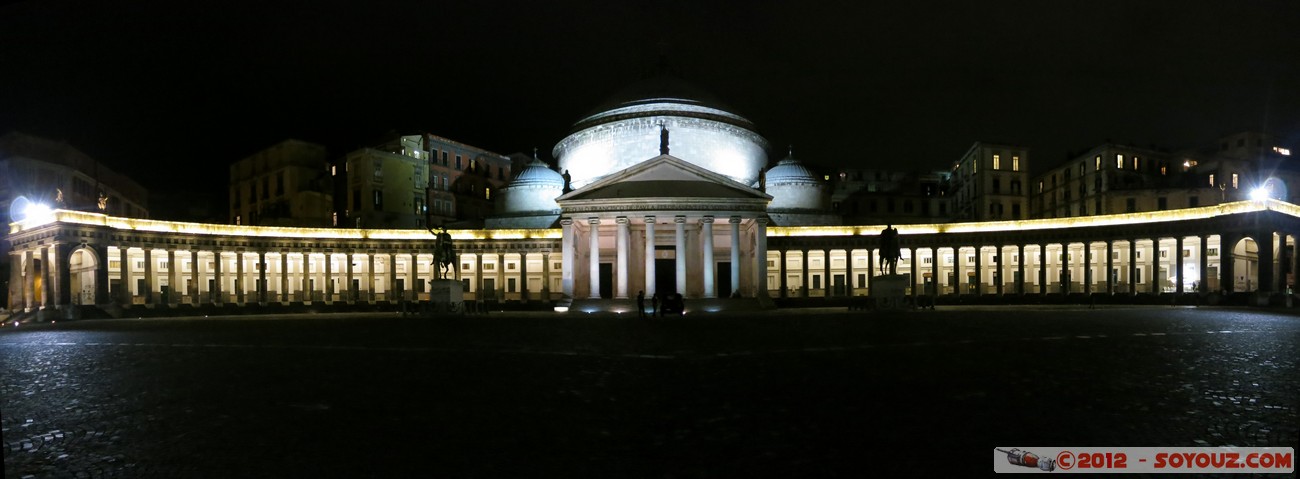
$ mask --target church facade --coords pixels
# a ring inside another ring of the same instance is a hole
[[[454,278],[463,282],[468,298],[553,303],[600,300],[610,305],[636,296],[677,293],[687,298],[735,299],[839,297],[869,295],[872,277],[880,274],[881,224],[847,225],[829,210],[826,182],[790,156],[765,171],[767,144],[748,121],[718,105],[661,84],[638,85],[578,123],[555,149],[559,172],[536,160],[520,169],[498,194],[496,211],[483,228],[450,231],[460,255]],[[243,226],[170,222],[60,210],[12,222],[5,240],[11,245],[10,309],[64,317],[83,306],[385,303],[426,300],[436,272],[431,267],[433,238],[426,229],[352,229]],[[902,255],[896,269],[909,278],[909,296],[1181,293],[1285,290],[1297,268],[1300,207],[1272,198],[1174,210],[1067,218],[896,225]]]

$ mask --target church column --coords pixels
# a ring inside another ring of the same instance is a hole
[[[932,257],[932,277],[931,281],[932,291],[931,290],[932,300],[937,299],[940,294],[940,276],[939,267],[941,262],[940,249],[939,247],[931,247]]]
[[[551,273],[550,269],[551,259],[551,252],[541,252],[542,260],[542,274],[541,301],[551,301],[550,279]]]
[[[367,261],[366,282],[367,294],[367,302],[373,303],[376,297],[375,288],[376,281],[375,260],[376,255],[374,251],[366,251]]]
[[[346,261],[345,268],[346,275],[343,289],[346,293],[345,302],[352,305],[358,295],[357,289],[354,285],[354,252],[348,251],[344,256]]]
[[[644,289],[647,297],[653,297],[656,293],[655,244],[655,216],[645,216],[645,284]]]
[[[686,217],[679,215],[674,218],[675,226],[675,239],[676,243],[675,247],[676,279],[677,284],[676,288],[676,292],[684,297],[686,293],[686,283],[687,273],[685,229]]]
[[[1090,295],[1092,292],[1092,268],[1091,241],[1085,241],[1083,245],[1083,276],[1084,280],[1083,291],[1086,295]]]
[[[168,269],[167,273],[169,289],[168,296],[165,301],[170,305],[178,305],[181,293],[178,287],[180,283],[179,264],[176,260],[176,251],[173,247],[166,250],[167,255]]]
[[[301,259],[299,275],[300,285],[299,289],[300,293],[299,297],[304,303],[309,304],[314,300],[314,288],[310,288],[311,266],[312,262],[311,253],[305,252],[301,254]]]
[[[778,296],[782,298],[788,297],[788,284],[787,280],[788,270],[787,256],[788,250],[783,248],[779,250],[779,276],[778,281],[780,289]]]
[[[739,216],[733,216],[729,219],[731,231],[731,250],[730,255],[731,295],[740,290],[741,285],[740,274],[740,224],[742,220]],[[759,257],[761,264],[766,265],[766,256]]]
[[[528,262],[528,252],[525,250],[520,253],[520,283],[519,287],[520,295],[520,301],[523,303],[527,303],[529,299],[528,280],[528,270],[527,266]],[[626,275],[623,275],[623,283],[626,284]],[[626,263],[625,258],[624,259],[624,263]]]
[[[823,298],[831,298],[833,291],[832,283],[831,256],[832,249],[828,248],[823,249]]]
[[[575,265],[574,258],[575,244],[573,220],[569,218],[565,218],[561,220],[562,237],[562,245],[561,249],[562,255],[561,273],[562,283],[562,293],[565,298],[573,298],[575,293],[574,288],[574,271]],[[482,272],[477,272],[480,276]]]
[[[968,281],[965,281],[965,272],[963,268],[963,256],[961,253],[962,246],[955,246],[953,249],[954,256],[953,275],[953,284],[954,294],[958,296],[964,293],[963,286]]]
[[[403,295],[404,299],[410,301],[417,301],[419,292],[417,287],[418,281],[418,255],[415,253],[409,253],[407,262],[406,285]],[[460,264],[456,264],[457,271],[460,271]],[[457,263],[459,263],[459,252],[458,254]]]
[[[266,252],[262,250],[257,251],[258,271],[258,280],[256,289],[257,293],[257,302],[264,305],[268,299],[268,290],[267,273],[268,265],[265,259]]]
[[[245,261],[244,252],[242,249],[236,251],[236,274],[235,281],[236,303],[242,306],[245,302],[246,287],[245,285],[246,275],[244,265]]]
[[[1258,257],[1258,284],[1257,291],[1263,293],[1275,292],[1274,276],[1274,264],[1275,262],[1273,232],[1269,230],[1264,230],[1257,233]]]
[[[1129,260],[1128,268],[1129,272],[1128,276],[1129,288],[1129,295],[1137,295],[1137,239],[1129,239]]]
[[[806,298],[809,296],[810,281],[809,268],[809,250],[805,248],[806,249],[801,249],[801,264],[802,268],[801,291],[801,297]]]
[[[768,285],[767,282],[768,278],[767,261],[768,255],[766,233],[767,218],[756,218],[756,238],[757,276],[757,288],[755,297],[769,297]]]
[[[1175,237],[1175,249],[1174,254],[1176,259],[1175,264],[1176,271],[1174,276],[1176,281],[1175,290],[1176,294],[1182,294],[1184,291],[1184,261],[1183,256],[1184,236],[1181,234]]]
[[[1043,243],[1039,245],[1040,249],[1039,262],[1039,293],[1042,295],[1046,295],[1048,291],[1047,280],[1047,243]]]
[[[846,266],[845,270],[846,282],[846,287],[845,294],[850,298],[854,296],[854,284],[853,261],[853,252],[854,248],[851,245],[845,248],[846,254]],[[870,255],[870,251],[868,248],[868,252]]]
[[[476,261],[475,294],[475,300],[484,301],[496,295],[491,292],[484,293],[485,277],[483,266],[483,259],[486,253],[480,251],[475,254]]]
[[[279,253],[280,257],[279,276],[280,274],[279,302],[286,305],[290,303],[290,285],[289,262],[288,260],[289,254],[287,250],[281,250]]]
[[[629,228],[629,221],[627,217],[621,216],[616,218],[616,231],[617,263],[616,267],[618,271],[617,278],[616,299],[626,299],[629,297],[628,292],[629,287],[628,283],[629,275],[629,241],[630,237]]]
[[[1115,282],[1116,276],[1114,273],[1114,254],[1113,245],[1114,241],[1111,239],[1106,240],[1106,272],[1105,270],[1107,288],[1106,290],[1107,294],[1113,295],[1115,291]]]
[[[974,265],[973,264],[975,274],[973,283],[974,287],[974,294],[979,297],[983,292],[983,275],[984,271],[982,268],[982,246],[978,245],[975,246]]]
[[[396,289],[397,282],[396,253],[390,252],[387,256],[388,281],[386,287],[385,299],[390,302],[403,299],[405,291],[399,293]],[[460,265],[455,263],[454,267],[458,270]],[[404,289],[411,287],[404,285]]]
[[[1017,245],[1017,273],[1018,281],[1016,281],[1016,293],[1022,295],[1026,293],[1025,282],[1026,284],[1025,271],[1025,264],[1027,260],[1024,253],[1025,246],[1022,242]]]
[[[703,297],[708,298],[712,298],[716,297],[716,292],[714,266],[714,255],[713,224],[714,218],[711,216],[705,216],[700,220],[702,229],[701,235],[703,255]]]
[[[912,305],[916,305],[916,299],[918,295],[918,275],[919,277],[918,260],[919,255],[917,248],[913,247],[910,251],[911,266],[910,268],[911,294],[913,301]],[[870,260],[871,256],[869,253],[869,267],[867,275],[869,283],[872,275]],[[870,289],[868,293],[870,295]]]
[[[333,263],[332,259],[333,253],[327,251],[324,255],[324,281],[325,303],[330,304],[334,301],[335,287],[335,282],[333,276]]]
[[[51,261],[50,247],[42,247],[37,248],[40,256],[41,270],[40,275],[42,278],[41,299],[38,305],[43,308],[54,304],[54,295],[53,264]]]
[[[1209,287],[1208,278],[1208,247],[1209,235],[1202,235],[1198,237],[1199,239],[1199,274],[1197,292],[1207,292]],[[1293,261],[1300,261],[1300,257],[1293,255]],[[1300,273],[1297,273],[1297,279],[1300,279]],[[1297,271],[1293,266],[1293,272]]]
[[[200,279],[199,274],[199,251],[195,249],[190,250],[191,258],[190,265],[191,273],[190,285],[187,289],[187,294],[190,299],[190,304],[198,306],[199,302]]]
[[[144,278],[145,290],[143,294],[145,304],[154,305],[154,292],[155,286],[154,277],[154,268],[152,254],[152,247],[147,246],[143,248],[144,258]],[[44,257],[44,249],[42,249],[42,265],[47,266],[47,261]]]
[[[599,225],[600,219],[593,217],[588,219],[590,227],[589,231],[590,235],[589,242],[590,253],[589,270],[589,298],[596,299],[600,298],[600,293],[599,288],[600,284],[599,263],[600,258],[599,245]]]
[[[223,251],[217,248],[212,253],[214,259],[213,284],[213,290],[209,292],[211,296],[213,304],[219,305],[225,303],[223,280],[223,259]]]

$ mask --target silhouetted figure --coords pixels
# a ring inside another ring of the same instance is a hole
[[[566,168],[562,174],[563,182],[564,180],[563,187],[563,193],[568,193],[572,191],[571,182],[571,177],[569,172]]]
[[[660,141],[660,155],[669,155],[669,133],[664,124],[660,124],[661,128]]]
[[[646,318],[645,303],[645,297],[643,289],[642,291],[639,291],[636,299],[637,309],[639,318]]]
[[[887,270],[889,275],[896,275],[897,262],[901,256],[901,250],[898,237],[898,230],[889,225],[881,233],[881,248],[880,255],[882,260],[881,265],[881,271],[883,275]]]
[[[652,309],[651,316],[658,316],[659,312],[660,296],[656,293],[652,295],[651,301]]]

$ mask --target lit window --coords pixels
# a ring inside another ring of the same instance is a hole
[[[1013,156],[1012,163],[1012,171],[1019,171],[1020,169],[1020,158],[1017,156]]]
[[[830,179],[830,175],[824,175],[824,179],[825,181],[829,181]]]
[[[1116,156],[1116,168],[1118,169],[1122,169],[1124,164],[1124,158],[1122,154]]]
[[[1135,156],[1134,158],[1133,169],[1135,170],[1139,170],[1140,168],[1139,164],[1140,162],[1140,158]]]
[[[491,199],[491,192],[490,187],[485,187],[484,191],[485,193],[485,199]]]
[[[1290,156],[1291,153],[1289,149],[1280,147],[1273,147],[1273,151],[1285,156]]]
[[[1213,174],[1209,174],[1209,184],[1211,187],[1215,186],[1215,175]]]
[[[1100,170],[1101,166],[1101,158],[1102,157],[1099,156],[1095,157],[1095,170]]]
[[[996,154],[992,156],[992,166],[994,170],[999,170],[1000,168],[1000,155]]]
[[[332,165],[330,167],[331,176],[336,176],[336,166]]]
[[[1161,165],[1160,170],[1161,175],[1167,175],[1167,168],[1166,166],[1162,166]]]
[[[1236,189],[1239,187],[1238,180],[1238,174],[1234,173],[1231,176],[1231,184],[1232,188]]]

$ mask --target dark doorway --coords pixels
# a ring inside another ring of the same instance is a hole
[[[832,287],[833,285],[833,294],[836,296],[842,296],[846,295],[845,282],[845,275],[841,274],[834,274],[832,278],[833,278]]]
[[[394,289],[394,295],[391,299],[404,299],[405,282],[405,278],[397,278],[395,282]]]
[[[599,263],[599,294],[602,299],[609,299],[613,297],[613,288],[612,279],[613,281],[612,263]]]
[[[719,262],[717,267],[715,276],[716,278],[718,297],[725,298],[731,297],[733,289],[733,279],[731,276],[731,262]]]
[[[674,259],[655,259],[655,278],[656,294],[663,295],[676,292],[676,264]]]

